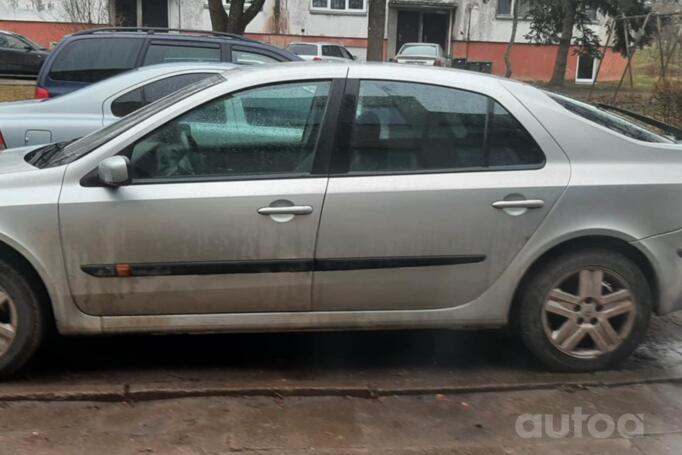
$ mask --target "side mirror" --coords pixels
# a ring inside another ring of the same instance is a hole
[[[98,176],[100,181],[107,186],[112,187],[117,187],[129,184],[131,180],[130,175],[130,162],[128,158],[124,156],[114,156],[105,159],[98,165]]]
[[[352,60],[357,61],[358,59],[358,57],[356,55],[352,54],[351,53]]]
[[[30,45],[25,45],[24,48],[25,51],[28,52],[35,50],[32,48],[34,47],[28,46]]]

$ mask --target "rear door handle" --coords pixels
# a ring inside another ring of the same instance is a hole
[[[313,208],[310,206],[276,206],[274,207],[270,206],[268,207],[263,207],[258,209],[258,213],[262,215],[268,216],[273,215],[307,215],[313,213]]]
[[[518,208],[524,208],[531,209],[540,208],[544,206],[544,201],[540,199],[528,199],[526,200],[505,200],[497,201],[492,203],[492,207],[499,209]]]

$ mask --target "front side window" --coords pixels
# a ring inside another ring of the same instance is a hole
[[[49,76],[52,80],[82,82],[94,83],[134,68],[137,57],[143,40],[136,38],[88,38],[74,41],[66,45],[64,49],[60,51],[50,71]]]
[[[351,140],[349,173],[383,172],[405,172],[489,168],[509,166],[537,166],[544,164],[544,157],[538,145],[516,119],[502,106],[487,96],[462,90],[413,83],[382,81],[362,81]]]
[[[151,43],[146,53],[143,66],[163,63],[186,62],[221,62],[221,49],[217,46],[196,46],[180,44],[174,44],[162,42]]]
[[[122,117],[131,113],[146,105],[151,103],[188,85],[210,77],[214,73],[192,73],[186,74],[176,75],[152,82],[143,86],[130,91],[116,98],[111,104],[111,110],[113,115],[117,117]]]
[[[24,50],[28,45],[28,44],[13,36],[9,35],[0,34],[0,48],[3,48],[19,50]]]
[[[236,49],[232,48],[232,62],[237,64],[248,65],[261,64],[272,63],[276,63],[279,61],[273,57],[259,53]]]
[[[299,176],[311,173],[315,148],[330,89],[330,81],[285,84],[258,88],[213,100],[167,123],[129,148],[126,153],[130,159],[133,180],[176,179],[188,179],[206,177],[227,177],[237,178],[254,177]]]
[[[366,12],[366,0],[312,0],[311,7],[313,11],[317,10],[331,12]]]

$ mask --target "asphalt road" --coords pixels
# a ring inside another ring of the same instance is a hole
[[[68,338],[52,340],[21,375],[0,385],[0,455],[43,454],[217,454],[344,455],[348,454],[415,455],[467,454],[471,455],[562,454],[607,455],[680,455],[682,447],[682,313],[654,320],[648,341],[625,363],[612,371],[587,374],[549,373],[505,330],[464,331],[365,332]],[[549,433],[546,426],[518,429],[519,420],[535,416],[570,421],[577,412],[603,422],[591,429],[589,420],[568,427],[568,433]],[[641,424],[641,433],[623,434],[607,426],[628,416]]]
[[[20,375],[0,385],[0,399],[68,399],[137,400],[171,397],[226,395],[238,396],[277,395],[323,396],[334,395],[366,397],[385,395],[549,388],[570,385],[611,385],[682,380],[682,312],[668,317],[654,319],[649,337],[633,356],[615,370],[588,374],[551,373],[531,356],[518,339],[504,330],[467,331],[335,332],[268,334],[263,333],[219,335],[85,337],[79,338],[58,338],[50,342]]]

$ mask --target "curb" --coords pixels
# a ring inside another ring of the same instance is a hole
[[[619,374],[614,372],[594,373],[583,379],[564,381],[547,381],[516,383],[507,383],[471,384],[448,386],[383,387],[379,386],[304,386],[270,387],[241,387],[214,385],[189,384],[171,385],[167,383],[153,384],[129,384],[110,386],[97,386],[87,385],[68,387],[60,390],[54,386],[24,386],[15,383],[6,387],[0,385],[0,402],[36,401],[40,402],[67,401],[120,402],[138,402],[187,398],[216,397],[272,397],[276,398],[291,397],[346,397],[368,399],[396,396],[451,395],[478,393],[560,389],[567,390],[586,388],[609,388],[643,384],[672,383],[682,383],[682,371],[678,368],[671,371],[667,370],[642,372],[626,372]]]

